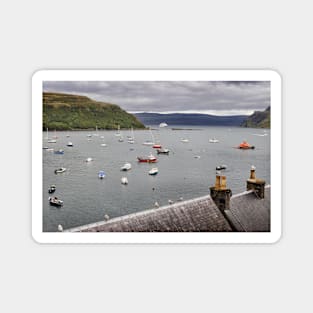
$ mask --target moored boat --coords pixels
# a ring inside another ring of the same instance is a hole
[[[154,143],[153,148],[157,149],[161,149],[163,147],[159,144],[155,144]]]
[[[66,171],[66,168],[62,167],[60,168],[59,168],[55,170],[55,174],[60,173],[62,173]]]
[[[149,170],[149,175],[154,175],[158,174],[158,168],[151,168],[153,169]]]
[[[130,163],[126,162],[121,168],[121,171],[127,171],[131,169],[132,167]]]
[[[216,170],[223,170],[227,169],[227,166],[223,164],[224,165],[220,165],[216,167]]]
[[[102,179],[106,176],[104,172],[105,171],[100,170],[102,171],[99,171],[98,176],[101,180]]]
[[[210,140],[209,138],[209,143],[218,143],[219,141],[219,140],[215,138],[211,138]]]
[[[54,154],[64,154],[64,150],[60,149],[55,151],[54,150]]]
[[[90,162],[94,160],[90,157],[89,157],[84,161],[86,162]]]
[[[166,127],[169,125],[167,123],[163,122],[159,124],[160,129],[161,128]]]
[[[73,147],[73,143],[72,142],[68,142],[67,146],[69,147]]]
[[[161,149],[163,148],[159,149],[157,149],[157,154],[169,154],[170,150],[165,148]]]
[[[245,141],[244,141],[236,148],[241,149],[245,149],[243,150],[248,149],[255,149],[255,146],[250,145],[250,144]]]
[[[128,181],[127,177],[122,177],[121,179],[121,183],[125,185],[129,184],[128,183]]]
[[[154,142],[148,140],[144,142],[143,141],[143,145],[151,146],[154,145]]]
[[[138,161],[142,163],[155,163],[157,162],[157,158],[150,153],[151,154],[147,157],[137,157]]]
[[[128,140],[127,141],[128,143],[133,144],[135,143],[135,140],[133,128],[131,128],[131,136],[127,136]]]
[[[182,140],[181,138],[181,142],[186,143],[190,142],[189,141],[187,138],[183,138]]]
[[[57,206],[59,207],[63,205],[63,201],[59,199],[56,197],[50,197],[48,198],[50,205]]]
[[[118,125],[117,133],[115,133],[115,136],[120,137],[121,136],[120,129],[120,125]]]
[[[54,193],[56,189],[56,186],[55,185],[51,185],[48,190],[48,193]]]

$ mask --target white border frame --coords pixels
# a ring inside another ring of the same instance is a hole
[[[281,236],[282,191],[281,184],[281,160],[282,142],[281,131],[282,123],[281,118],[282,114],[281,95],[281,77],[275,70],[218,70],[196,69],[110,69],[108,70],[42,70],[35,72],[32,78],[32,236],[37,243],[163,243],[185,244],[198,243],[273,243],[278,241]],[[200,233],[119,233],[75,233],[59,232],[51,233],[42,231],[42,103],[43,81],[85,81],[155,81],[159,80],[174,81],[271,81],[271,232],[243,233],[239,232],[221,233],[216,232]]]

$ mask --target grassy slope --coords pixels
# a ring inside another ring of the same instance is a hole
[[[121,109],[119,106],[112,104],[91,100],[90,98],[84,96],[56,93],[43,93],[43,129],[49,128],[58,130],[81,129],[95,128],[96,126],[100,129],[116,129],[119,124],[121,129],[123,128],[144,128],[145,126],[134,116]]]
[[[269,107],[264,111],[256,111],[244,121],[241,125],[243,127],[263,128],[270,128],[270,107]]]

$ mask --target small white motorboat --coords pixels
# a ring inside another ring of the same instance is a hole
[[[73,147],[73,143],[72,142],[68,142],[67,146],[69,147]]]
[[[227,166],[223,164],[224,165],[220,165],[216,167],[216,170],[220,171],[218,170],[224,170],[228,167]]]
[[[149,146],[154,145],[154,142],[148,140],[144,142],[143,141],[143,145]]]
[[[181,142],[186,143],[190,142],[189,141],[187,138],[183,138],[182,140],[181,138]]]
[[[154,175],[158,174],[158,168],[153,168],[149,171],[149,175]]]
[[[60,149],[55,151],[54,150],[54,154],[58,154],[63,155],[64,154],[64,150]]]
[[[89,157],[84,161],[86,162],[90,162],[94,160],[90,157]]]
[[[163,122],[159,124],[160,129],[161,128],[166,127],[169,125],[167,123]]]
[[[48,193],[54,193],[56,189],[56,186],[55,185],[51,185],[48,190]]]
[[[210,140],[209,138],[209,143],[218,143],[219,141],[219,140],[215,138],[211,138]]]
[[[121,168],[121,171],[127,171],[131,169],[132,167],[130,163],[126,162]]]
[[[66,168],[62,167],[60,168],[59,168],[55,170],[55,174],[62,173],[66,171]]]
[[[168,155],[170,151],[169,149],[165,148],[161,149],[163,148],[159,149],[157,149],[157,154],[167,154]]]
[[[59,207],[63,205],[63,201],[59,199],[56,197],[50,197],[48,198],[50,205],[57,206]]]
[[[108,145],[104,143],[101,144],[102,147],[106,147]]]
[[[125,185],[129,184],[128,183],[128,181],[127,177],[122,177],[121,179],[121,183]]]

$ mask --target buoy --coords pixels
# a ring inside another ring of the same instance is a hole
[[[58,225],[58,230],[59,232],[63,232],[63,228],[61,224]]]
[[[155,202],[154,206],[156,207],[160,207],[159,206],[158,202]]]

